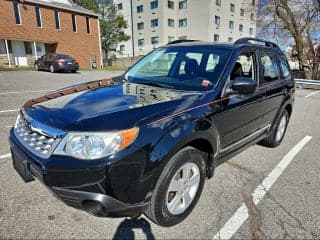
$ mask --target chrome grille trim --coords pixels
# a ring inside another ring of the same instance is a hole
[[[34,127],[37,123],[29,117],[25,117],[20,113],[19,113],[14,129],[14,133],[20,143],[24,146],[30,151],[37,156],[43,158],[49,158],[54,150],[61,140],[62,136],[58,137],[56,131],[52,134],[49,132],[39,128],[38,126]],[[43,126],[45,125],[39,124],[37,124]],[[47,129],[51,128],[47,127]]]

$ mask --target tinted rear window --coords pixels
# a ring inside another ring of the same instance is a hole
[[[73,60],[75,59],[67,55],[60,54],[58,55],[54,55],[54,58],[57,59],[72,60]]]

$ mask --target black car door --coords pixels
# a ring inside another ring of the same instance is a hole
[[[51,59],[52,59],[52,55],[50,54],[46,54],[46,56],[44,60],[44,66],[46,70],[50,70],[50,66],[52,62]]]
[[[43,70],[47,70],[46,61],[47,57],[47,53],[46,55],[43,55],[41,59],[41,64],[40,62],[41,66],[41,67]]]
[[[263,108],[265,112],[264,114],[263,121],[266,124],[272,124],[284,98],[287,93],[287,90],[285,82],[280,80],[280,76],[279,61],[276,54],[270,51],[264,50],[259,50],[259,60],[261,68],[261,86],[266,96]]]
[[[242,95],[236,93],[232,93],[230,87],[233,81],[240,76],[250,78],[256,81],[259,86],[259,68],[255,49],[244,49],[239,55],[237,60],[233,63],[234,67],[230,75],[230,79],[227,81],[223,97],[229,97],[222,101],[222,112],[216,115],[214,121],[220,133],[220,142],[221,152],[226,152],[234,147],[241,146],[247,138],[253,137],[266,127],[262,124],[263,113],[264,115],[263,106],[264,93],[258,86],[254,94]]]
[[[44,55],[40,57],[37,62],[38,68],[40,70],[44,69],[43,68],[43,63]]]

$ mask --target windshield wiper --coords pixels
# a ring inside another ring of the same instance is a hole
[[[150,86],[154,86],[164,88],[168,88],[173,89],[173,86],[172,86],[168,84],[160,83],[156,82],[144,81],[138,81],[133,83],[146,85]]]

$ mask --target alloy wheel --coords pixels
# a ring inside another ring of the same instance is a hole
[[[198,166],[194,163],[187,162],[183,165],[174,175],[169,185],[166,196],[166,205],[169,212],[173,215],[178,215],[184,213],[191,204],[196,196],[199,187],[200,179],[200,171]]]
[[[284,135],[286,128],[287,123],[287,119],[286,115],[284,115],[282,116],[277,129],[276,137],[276,141],[279,142],[280,142]]]

